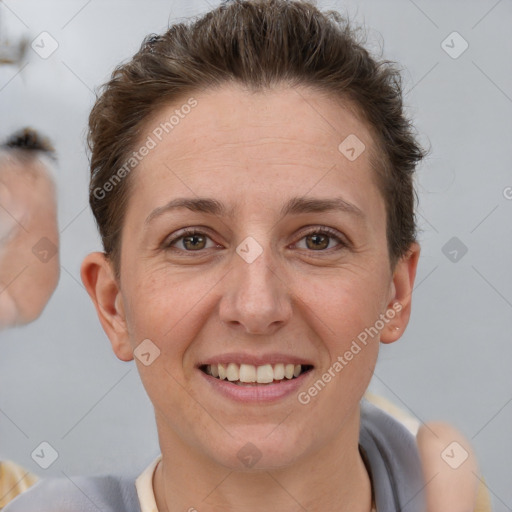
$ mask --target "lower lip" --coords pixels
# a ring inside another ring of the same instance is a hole
[[[240,386],[226,380],[221,380],[211,376],[198,369],[199,372],[213,390],[235,401],[245,403],[266,403],[275,401],[296,393],[311,372],[310,370],[300,375],[296,378],[288,380],[284,380],[278,383],[249,386]]]

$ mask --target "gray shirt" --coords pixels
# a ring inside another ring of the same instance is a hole
[[[359,445],[371,478],[377,512],[425,512],[424,481],[415,437],[400,423],[385,412],[364,399],[361,403],[361,420]],[[135,485],[135,478],[109,475],[90,477],[57,478],[42,479],[10,503],[4,508],[4,512],[141,512]]]

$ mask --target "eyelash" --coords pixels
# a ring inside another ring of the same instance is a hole
[[[305,233],[303,233],[299,241],[310,235],[317,234],[326,235],[334,239],[338,242],[338,246],[330,249],[322,249],[317,251],[305,249],[309,252],[314,253],[316,252],[321,253],[326,253],[330,254],[331,252],[340,250],[349,247],[350,244],[338,235],[338,232],[331,228],[325,227],[317,227]],[[172,246],[182,239],[188,236],[201,235],[211,239],[208,234],[195,228],[184,228],[179,234],[171,239],[164,242],[164,248],[170,250],[180,252],[184,252],[189,254],[198,253],[198,255],[202,255],[206,249],[202,249],[194,251],[183,249],[177,249]]]

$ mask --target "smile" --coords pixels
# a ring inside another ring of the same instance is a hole
[[[268,364],[257,366],[249,364],[240,364],[232,363],[222,364],[218,364],[204,365],[200,368],[204,373],[220,380],[227,380],[238,385],[252,385],[278,383],[284,380],[291,380],[312,369],[312,366],[289,363],[288,364],[280,363],[272,365]]]

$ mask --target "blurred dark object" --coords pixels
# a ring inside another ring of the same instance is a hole
[[[0,65],[11,65],[9,64],[20,65],[24,61],[27,51],[29,43],[28,38],[24,37],[12,45],[9,40],[0,40]],[[5,3],[0,0],[6,8],[10,10]],[[2,34],[1,25],[0,26],[0,35]]]
[[[55,153],[55,149],[50,141],[47,137],[43,136],[34,129],[30,127],[25,127],[9,136],[5,143],[1,144],[0,148],[5,149],[17,149],[31,151],[41,151],[53,159],[56,159]]]
[[[25,57],[27,51],[28,45],[28,39],[22,39],[15,45],[11,45],[8,41],[4,41],[0,43],[0,65],[5,64],[21,64]]]

